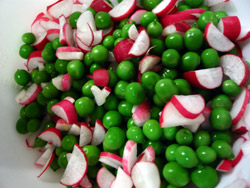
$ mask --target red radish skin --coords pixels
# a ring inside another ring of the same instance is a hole
[[[136,6],[136,0],[124,0],[117,5],[111,10],[110,9],[109,13],[112,19],[118,21],[128,17],[134,10]]]
[[[237,43],[239,42],[235,42],[235,47],[237,51],[237,55],[241,58],[243,58],[243,54],[241,46]]]
[[[232,166],[232,161],[228,159],[223,159],[216,168],[217,171],[222,172],[229,172],[231,170]]]
[[[97,178],[96,179],[97,183],[100,188],[110,188],[111,185],[115,178],[115,176],[104,167],[100,168],[97,174]]]
[[[107,1],[103,0],[93,0],[93,1],[90,6],[92,8],[97,12],[101,12],[100,11],[104,12],[108,12],[113,9],[112,8],[112,7]]]
[[[115,58],[118,64],[119,63],[122,61],[131,59],[132,57],[133,56],[129,55],[129,52],[132,47],[134,43],[134,41],[130,39],[124,39],[119,42],[118,43],[114,48],[113,53]]]
[[[232,127],[232,131],[237,134],[243,134],[247,132],[248,132],[245,121],[244,122],[243,116],[240,121],[235,125]]]
[[[110,90],[112,89],[107,86],[105,86],[102,90],[103,95],[106,97],[108,97],[110,94],[112,90]]]
[[[242,144],[248,140],[244,137],[242,136],[235,141],[234,142],[232,147],[232,151],[235,157],[232,161],[232,167],[234,167],[239,163],[243,156],[243,152],[241,148]]]
[[[231,50],[235,47],[234,43],[233,43],[218,29],[212,24],[214,23],[209,22],[206,26],[204,33],[204,36],[206,40],[210,47],[211,47],[220,52],[227,52]]]
[[[143,9],[140,9],[136,11],[130,16],[129,23],[132,23],[132,21],[135,21],[135,24],[140,24],[141,22],[141,17],[146,11],[147,13],[147,11]]]
[[[146,121],[150,119],[150,106],[148,101],[145,101],[139,105],[133,113],[132,117],[135,124],[139,127],[143,126],[143,125]]]
[[[49,145],[47,149],[46,147],[45,150],[43,153],[38,159],[35,163],[35,165],[42,166],[46,165],[47,162],[54,151],[55,150],[55,146]]]
[[[45,63],[44,59],[42,57],[41,52],[43,51],[35,51],[31,53],[28,58],[26,66],[27,66],[27,70],[30,72],[34,69],[38,68],[38,64],[41,63]]]
[[[132,188],[133,186],[133,182],[130,176],[123,171],[121,167],[119,167],[117,173],[117,175],[115,179],[110,187],[111,188]]]
[[[47,32],[46,31],[42,26],[41,27],[40,20],[45,17],[45,14],[43,13],[39,13],[33,22],[32,21],[31,27],[31,31],[36,37],[36,38],[42,34]]]
[[[151,71],[161,60],[162,59],[158,56],[154,55],[149,55],[145,56],[141,61],[140,59],[139,66],[139,70],[141,73],[142,74],[148,71]]]
[[[60,43],[65,44],[66,44],[66,40],[64,36],[63,28],[66,23],[67,23],[66,19],[64,15],[63,15],[59,17],[59,22],[60,28],[59,39]]]
[[[183,116],[187,118],[194,119],[198,117],[203,111],[205,107],[205,102],[204,98],[200,95],[189,95],[185,96],[181,95],[174,95],[171,100],[171,101],[175,107]]]
[[[196,9],[191,9],[178,12],[177,14],[188,14],[196,16],[197,17],[201,17],[199,16],[207,10],[200,8],[194,8]]]
[[[63,29],[63,33],[66,43],[68,46],[73,46],[71,47],[75,46],[75,43],[73,37],[73,30],[70,24],[69,23],[65,23],[67,24],[64,24]]]
[[[79,143],[80,147],[83,147],[91,143],[91,142],[93,138],[93,133],[90,127],[91,126],[89,126],[85,123],[81,123],[81,127],[80,134]]]
[[[92,188],[93,187],[91,181],[86,174],[80,184],[81,187],[84,188]]]
[[[103,141],[106,134],[106,130],[103,125],[102,122],[101,122],[98,120],[96,120],[95,127],[93,133],[93,138],[91,144],[92,145],[96,145],[96,146],[101,144]]]
[[[41,140],[47,141],[47,142],[52,144],[57,147],[61,147],[62,136],[60,131],[58,129],[54,128],[49,128],[45,130],[40,134],[39,133],[38,138],[43,139]]]
[[[60,33],[60,29],[51,29],[47,31],[47,36],[46,36],[48,41],[52,42],[55,38],[58,38]]]
[[[62,81],[62,87],[64,91],[66,91],[70,89],[72,84],[73,79],[72,78],[69,74],[65,74],[64,76],[63,74]]]
[[[44,47],[47,43],[48,42],[47,37],[47,32],[43,33],[41,35],[37,36],[36,37],[36,42],[33,44],[32,45],[35,49],[39,50],[43,50]]]
[[[40,178],[48,168],[52,162],[55,156],[55,153],[52,153],[50,157],[49,158],[49,159],[46,164],[45,163],[43,170],[42,168],[42,172],[36,177],[39,178]]]
[[[42,17],[40,20],[40,25],[47,31],[51,29],[57,29],[61,28],[59,26],[59,20],[57,19],[51,19],[46,17]]]
[[[77,21],[77,29],[83,32],[86,31],[87,28],[88,30],[87,25],[89,25],[93,32],[97,30],[96,29],[95,20],[93,15],[91,11],[84,11],[80,16]]]
[[[57,47],[56,55],[58,59],[67,60],[83,60],[84,54],[79,48],[73,47],[59,47],[58,49]]]
[[[133,142],[135,141],[128,140],[124,148],[123,159],[123,161],[122,162],[124,171],[129,175],[131,174],[131,171],[133,167],[137,160],[137,143]]]
[[[87,172],[88,168],[88,161],[86,155],[82,149],[79,145],[75,144],[73,151],[63,176],[60,182],[62,185],[67,186],[71,186],[76,187],[80,184]]]
[[[61,119],[60,119],[56,121],[56,129],[58,129],[60,131],[67,131],[71,128],[71,124],[67,123],[65,120]]]
[[[175,33],[180,34],[183,36],[184,36],[185,32],[191,28],[191,26],[187,24],[183,23],[175,23],[170,25],[169,25],[164,28],[162,34],[163,36],[167,36]]]
[[[53,4],[48,6],[47,9],[47,14],[51,17],[57,19],[59,19],[60,16],[63,15],[67,18],[71,15],[73,5],[73,1],[71,0],[60,0],[58,1]]]
[[[151,11],[158,16],[164,16],[168,14],[175,6],[177,4],[177,0],[164,0],[160,2],[160,3]]]
[[[203,69],[194,71],[186,72],[183,75],[184,79],[185,79],[191,84],[196,87],[202,88],[205,89],[214,89],[220,87],[222,83],[223,77],[223,70],[221,67],[217,67],[215,68]]]
[[[210,7],[218,4],[227,2],[230,0],[206,0],[206,5]]]
[[[155,160],[155,152],[152,146],[150,146],[146,148],[139,156],[137,162],[147,162],[145,161],[150,162],[154,162]]]
[[[250,28],[248,27],[244,27],[242,26],[241,28],[241,32],[237,39],[235,40],[238,41],[244,41],[249,39],[250,37]]]
[[[112,153],[106,152],[101,152],[100,156],[99,161],[107,165],[117,169],[120,167],[122,167],[122,158],[119,156]]]
[[[104,87],[108,85],[109,79],[109,74],[107,70],[105,69],[99,69],[93,72],[93,79],[96,86],[99,86]]]
[[[197,17],[193,15],[187,14],[182,14],[181,13],[177,14],[165,15],[166,16],[162,17],[161,22],[164,28],[170,25],[177,23],[185,22],[189,23],[193,23],[197,21]]]

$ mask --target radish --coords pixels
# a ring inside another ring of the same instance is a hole
[[[87,46],[91,46],[93,44],[94,38],[93,30],[91,28],[89,24],[88,24],[84,27],[87,27],[83,30],[85,31],[81,31],[79,28],[76,32],[76,36]]]
[[[246,156],[250,154],[250,140],[245,141],[242,145],[241,148],[241,149],[243,153],[243,156]]]
[[[73,47],[59,47],[58,49],[57,47],[56,55],[58,59],[67,60],[83,60],[84,54],[79,48]]]
[[[154,163],[150,162],[139,162],[135,164],[132,170],[131,176],[133,181],[136,188],[160,188],[161,183],[160,176],[157,166]]]
[[[154,162],[155,160],[155,152],[152,146],[147,147],[143,152],[142,152],[138,158],[137,162],[147,162],[145,161],[150,162]]]
[[[117,0],[110,0],[111,3],[113,7],[119,4],[119,1]]]
[[[201,17],[199,16],[207,10],[200,8],[193,8],[195,9],[190,9],[178,12],[177,14],[189,14],[193,15],[197,17]]]
[[[191,84],[196,87],[207,89],[214,89],[220,87],[222,83],[223,77],[223,70],[221,67],[217,67],[215,68],[211,68],[198,70],[194,71],[186,72],[183,74],[184,79],[185,79]]]
[[[218,5],[216,4],[228,2],[230,0],[206,0],[206,5],[210,7],[211,6]]]
[[[108,97],[109,96],[111,92],[111,88],[110,88],[107,86],[102,89],[102,94],[105,96],[103,97]]]
[[[60,33],[60,29],[51,29],[47,31],[47,36],[46,36],[48,41],[52,42],[55,38],[58,38]]]
[[[26,66],[28,71],[30,72],[31,71],[34,69],[38,68],[38,64],[41,63],[45,63],[44,59],[42,58],[41,51],[35,51],[31,53],[28,58]]]
[[[124,171],[129,175],[131,174],[131,171],[134,165],[137,160],[137,143],[133,142],[135,141],[128,140],[124,148],[123,157],[122,163]]]
[[[56,126],[57,127],[54,127],[60,131],[66,131],[70,130],[70,129],[72,125],[68,123],[64,120],[63,119],[59,119],[58,121],[57,119]]]
[[[45,150],[43,153],[38,159],[35,163],[35,165],[42,166],[46,165],[47,162],[54,151],[55,150],[55,146],[48,144],[49,145]]]
[[[99,106],[103,105],[106,101],[107,95],[103,93],[103,90],[102,90],[96,86],[94,84],[91,88],[91,91],[94,96],[96,104]]]
[[[93,15],[91,11],[86,11],[84,12],[80,15],[80,16],[77,21],[77,29],[83,32],[84,32],[88,29],[87,26],[88,25],[89,25],[93,32],[97,30],[96,29],[95,20]]]
[[[82,10],[81,12],[85,12],[90,6],[93,1],[94,0],[81,0],[82,5],[83,3]]]
[[[143,125],[146,121],[150,119],[150,109],[149,102],[147,101],[145,101],[138,106],[139,107],[135,106],[134,107],[133,106],[134,110],[132,117],[135,124],[139,127],[143,126]]]
[[[229,16],[227,17],[221,18],[220,22],[218,24],[217,28],[227,37],[231,40],[236,40],[240,34],[241,32],[241,24],[239,18],[236,16]]]
[[[180,35],[184,36],[185,32],[191,28],[192,27],[184,22],[182,23],[176,23],[166,26],[163,30],[162,34],[163,36],[167,36],[175,33],[182,34]]]
[[[232,147],[232,151],[234,155],[234,159],[232,161],[232,167],[234,167],[239,163],[243,156],[243,152],[241,148],[242,144],[245,142],[246,142],[247,139],[244,137],[242,136],[235,141],[234,142]]]
[[[237,134],[243,134],[247,132],[248,132],[246,125],[246,123],[243,118],[243,116],[238,123],[232,127],[232,131]]]
[[[59,17],[60,31],[59,35],[59,39],[60,43],[65,44],[66,44],[66,40],[64,36],[63,28],[66,23],[67,23],[66,19],[64,15],[63,15]]]
[[[74,186],[74,187],[79,185],[83,179],[87,172],[88,166],[88,161],[86,155],[82,149],[79,145],[75,144],[73,151],[63,176],[60,182],[62,185],[67,186]]]
[[[107,1],[103,0],[93,0],[93,1],[90,6],[92,8],[97,12],[101,12],[99,11],[105,12],[109,12],[112,8],[112,7]]]
[[[148,12],[146,10],[142,9],[136,11],[130,16],[129,21],[129,23],[132,23],[132,20],[135,21],[135,24],[140,24],[141,22],[141,16],[146,12]]]
[[[109,74],[107,70],[105,69],[97,69],[99,70],[95,70],[93,73],[93,79],[96,86],[99,86],[104,87],[108,85],[109,81]]]
[[[72,7],[72,13],[75,12],[82,12],[82,10],[83,4],[78,2],[75,3],[75,1]]]
[[[233,54],[227,54],[220,57],[220,64],[222,68],[223,66],[224,74],[226,75],[231,79],[241,86],[245,85],[245,84],[249,78],[250,72],[249,73],[249,68],[245,61],[241,58],[240,57]]]
[[[155,55],[148,55],[146,56],[140,60],[139,65],[139,70],[141,73],[142,74],[148,71],[151,71],[161,60],[161,58]]]
[[[171,100],[172,103],[179,112],[180,113],[186,118],[193,119],[197,118],[203,111],[205,107],[205,102],[204,98],[200,95],[186,95],[188,96],[180,95],[174,95]]]
[[[43,13],[39,13],[33,22],[32,21],[31,27],[31,31],[36,37],[37,38],[45,33],[46,33],[46,31],[42,25],[40,24],[40,20],[45,17],[45,14]]]
[[[101,43],[103,39],[103,31],[101,30],[97,30],[99,31],[94,31],[93,33],[94,39],[92,45],[91,44],[92,47],[97,45]]]
[[[63,15],[67,18],[71,15],[73,5],[73,1],[71,0],[59,0],[53,4],[48,6],[47,9],[47,14],[51,17],[57,19],[59,19],[60,16]]]
[[[65,39],[67,45],[70,46],[75,46],[75,43],[73,37],[73,30],[70,24],[69,23],[65,23],[63,26],[63,35]]]
[[[248,27],[242,26],[241,28],[241,32],[236,40],[239,41],[244,41],[250,38],[250,29],[248,25]]]
[[[115,58],[118,64],[119,63],[122,61],[127,60],[132,58],[132,57],[129,53],[134,43],[134,41],[130,39],[124,39],[119,42],[118,43],[114,48],[113,53]]]
[[[244,114],[243,117],[242,117],[245,123],[247,130],[250,131],[250,104],[248,103]]]
[[[99,161],[107,165],[117,169],[122,166],[122,158],[119,156],[112,153],[106,152],[101,152],[100,156]]]
[[[103,125],[102,122],[101,122],[98,120],[96,120],[95,127],[93,133],[93,138],[91,142],[91,145],[96,145],[96,146],[101,144],[103,141],[106,134],[106,130]]]
[[[183,126],[188,126],[185,128],[190,128],[190,130],[195,131],[199,125],[205,121],[205,118],[203,114],[200,114],[197,118],[193,119],[186,118],[183,116],[181,114],[170,101],[165,106],[160,116],[160,120],[159,120],[161,128],[167,127],[178,126],[182,125]],[[193,129],[190,127],[194,126],[195,128]]]
[[[152,12],[158,16],[164,16],[170,12],[175,6],[177,4],[177,0],[164,0],[160,2],[152,11]]]
[[[16,102],[22,105],[27,105],[36,100],[38,95],[42,90],[40,86],[37,84],[33,83],[32,86],[31,84],[27,90],[26,89],[22,89],[17,95],[15,99],[16,99]]]
[[[73,104],[69,101],[65,99],[63,100],[58,103],[57,103],[51,107],[51,111],[59,117],[64,120],[68,123],[72,124],[72,123],[76,122],[78,118],[77,113]]]
[[[110,26],[107,28],[102,30],[103,32],[103,38],[109,35],[112,35],[114,30],[114,26],[113,21]]]
[[[123,171],[121,167],[119,167],[117,173],[117,175],[112,184],[110,187],[111,188],[132,188],[133,186],[133,182],[130,176]]]
[[[54,151],[50,156],[43,168],[41,173],[36,177],[39,178],[40,178],[48,168],[52,162],[55,156],[55,155]]]
[[[90,143],[91,143],[93,137],[93,133],[90,127],[85,123],[81,123],[80,135],[79,142],[79,146],[82,147],[83,147],[89,144]]]
[[[142,31],[141,31],[136,40],[135,41],[135,42],[129,52],[128,55],[133,55],[131,56],[137,57],[142,55],[146,53],[150,46],[150,39],[146,31],[144,30]]]
[[[218,11],[222,11],[225,10],[225,7],[230,0],[226,0],[226,1],[216,4],[212,6],[210,6],[210,10],[214,12]]]
[[[184,22],[192,24],[196,22],[197,21],[197,17],[193,15],[189,14],[184,14],[180,13],[178,14],[164,15],[166,16],[162,17],[161,22],[164,28],[168,26],[176,23],[180,23]]]
[[[64,74],[66,75],[60,75],[52,79],[52,82],[55,87],[59,90],[64,91],[66,91],[70,89],[72,84],[72,77],[68,74]]]
[[[62,136],[60,131],[58,129],[54,128],[49,128],[45,130],[40,134],[39,133],[38,138],[43,139],[41,140],[47,141],[47,142],[52,144],[57,147],[61,147]]]
[[[139,33],[135,25],[134,24],[129,28],[128,33],[129,38],[135,41],[138,37],[139,35]]]
[[[80,127],[78,125],[74,124],[73,124],[69,130],[68,134],[76,136],[79,136],[80,134]]]
[[[85,53],[87,53],[91,51],[92,49],[92,47],[89,47],[86,45],[76,36],[75,39],[76,44],[79,49]]]
[[[204,36],[206,40],[210,47],[211,47],[218,51],[223,52],[227,52],[231,50],[235,47],[234,43],[233,43],[218,29],[212,24],[214,23],[209,22],[206,26],[204,33]]]
[[[33,44],[32,45],[35,49],[39,50],[43,50],[44,47],[47,43],[48,42],[47,37],[47,32],[43,32],[45,33],[40,34],[42,35],[36,36],[36,42]]]
[[[40,25],[47,31],[51,29],[58,29],[60,28],[59,24],[59,20],[57,19],[51,19],[46,17],[42,17],[40,20]]]
[[[222,172],[229,172],[231,170],[232,166],[232,161],[228,159],[223,159],[216,168],[217,171]]]
[[[248,182],[247,181],[247,180],[239,178],[235,180],[223,188],[249,188],[250,186]]]
[[[234,125],[238,123],[244,114],[245,111],[249,100],[249,90],[245,87],[243,87],[241,91],[240,95],[238,95],[233,104],[232,108],[231,108],[230,112],[232,119],[232,124]]]
[[[92,184],[90,179],[89,179],[87,175],[86,174],[80,183],[80,186],[83,188],[92,188]]]
[[[109,13],[112,19],[117,20],[121,20],[128,17],[134,10],[136,6],[136,0],[124,0],[117,5],[111,10],[110,9]]]
[[[111,173],[104,167],[100,168],[97,174],[96,180],[99,187],[102,188],[110,188],[111,185],[115,178],[115,176]]]

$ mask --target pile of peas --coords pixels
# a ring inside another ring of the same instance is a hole
[[[155,162],[158,167],[161,177],[161,188],[176,188],[185,186],[191,182],[200,188],[212,188],[216,186],[219,180],[218,174],[215,169],[219,162],[223,159],[234,159],[231,147],[232,138],[230,130],[232,120],[229,112],[232,106],[232,98],[240,95],[241,89],[233,80],[225,80],[220,88],[209,90],[194,88],[182,77],[183,72],[215,67],[219,66],[219,58],[222,54],[209,47],[204,39],[203,32],[207,23],[211,22],[216,26],[220,19],[228,15],[223,11],[211,12],[207,6],[203,5],[203,0],[188,0],[179,2],[178,11],[187,10],[193,8],[202,8],[206,10],[199,18],[197,23],[193,24],[192,28],[187,31],[184,36],[176,33],[169,35],[164,40],[161,36],[163,28],[157,16],[151,11],[161,0],[141,0],[142,7],[148,11],[141,16],[141,24],[147,31],[151,39],[151,48],[150,53],[161,57],[164,68],[156,72],[146,72],[141,77],[141,83],[137,82],[138,66],[141,57],[123,61],[118,65],[117,70],[109,67],[109,53],[118,42],[128,37],[128,30],[135,23],[128,23],[129,19],[124,19],[116,25],[113,34],[105,37],[100,45],[93,47],[92,51],[86,54],[83,61],[76,60],[68,61],[57,59],[55,53],[58,47],[64,46],[57,38],[45,45],[42,51],[42,56],[46,63],[43,70],[35,69],[29,72],[24,69],[16,71],[14,76],[16,83],[25,89],[32,83],[45,85],[35,101],[21,108],[20,117],[16,124],[17,133],[24,134],[55,127],[55,123],[51,120],[42,125],[41,121],[46,114],[54,115],[50,108],[55,104],[69,96],[75,99],[75,107],[79,117],[78,121],[84,121],[89,117],[91,126],[94,126],[96,119],[102,121],[107,132],[102,145],[98,146],[88,145],[83,147],[83,151],[87,154],[89,168],[87,174],[93,182],[93,187],[98,187],[95,181],[96,175],[101,166],[106,166],[114,175],[117,171],[97,161],[101,151],[109,152],[122,156],[126,140],[132,140],[138,144],[138,154],[142,152],[146,147],[150,146],[154,148],[156,156]],[[193,93],[201,94],[207,102],[211,101],[212,111],[209,118],[211,129],[207,130],[200,128],[197,132],[193,133],[186,128],[178,127],[160,128],[159,121],[159,113],[173,95],[189,95]],[[95,106],[94,97],[91,91],[94,81],[86,76],[101,68],[107,69],[109,73],[109,81],[108,86],[113,89],[103,106]],[[60,168],[66,168],[68,162],[66,154],[72,151],[79,138],[62,131],[63,138],[61,146],[55,149],[56,156],[50,166],[55,171]],[[146,99],[150,101],[151,118],[140,127],[136,126],[131,116],[133,106],[141,104]],[[32,33],[25,33],[22,37],[23,44],[20,48],[19,55],[26,60],[32,52],[36,50],[32,45],[37,39]],[[68,73],[73,79],[71,90],[61,92],[50,82],[55,76]],[[97,29],[107,29],[113,22],[107,12],[96,12],[93,8],[88,8],[94,15]],[[76,23],[81,13],[73,12],[68,20],[73,28],[77,28]],[[44,147],[47,143],[37,137],[33,148]],[[233,50],[227,53],[237,54],[237,49]]]

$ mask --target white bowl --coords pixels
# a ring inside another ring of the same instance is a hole
[[[20,106],[16,104],[14,99],[17,92],[17,88],[13,78],[14,73],[17,68],[24,68],[23,64],[25,61],[19,57],[18,53],[21,43],[21,35],[26,32],[30,31],[30,25],[38,13],[46,11],[46,5],[53,3],[56,0],[0,0],[0,22],[1,26],[0,37],[0,69],[1,73],[0,84],[0,124],[1,128],[0,133],[0,186],[2,188],[16,187],[27,188],[33,187],[40,188],[56,188],[65,187],[58,183],[60,178],[61,173],[53,173],[50,169],[46,173],[43,178],[38,179],[36,176],[39,174],[40,170],[34,166],[34,162],[38,157],[39,153],[27,148],[25,144],[25,136],[18,135],[15,129],[15,125],[19,115]],[[231,0],[230,5],[226,8],[230,15],[238,15],[244,25],[250,25],[248,21],[250,14],[250,0]],[[244,175],[250,183],[250,174],[249,169],[250,161],[250,157],[245,157],[237,167],[235,171],[239,176]],[[244,58],[250,60],[250,46],[249,41],[242,43]],[[223,176],[221,183],[217,187],[222,188],[236,177],[232,175]]]

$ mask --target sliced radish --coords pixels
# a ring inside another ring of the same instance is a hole
[[[49,128],[45,130],[40,134],[39,133],[38,138],[43,139],[41,140],[47,141],[47,142],[52,144],[57,147],[60,147],[61,145],[62,137],[61,133],[58,129],[54,128]]]
[[[104,167],[103,167],[101,168],[100,168],[97,174],[96,180],[99,187],[102,188],[110,188],[111,185],[115,178],[115,176]]]
[[[96,104],[99,106],[103,105],[106,101],[107,96],[105,95],[104,94],[102,90],[98,87],[94,85],[91,87],[91,91],[94,96]]]
[[[43,168],[42,171],[37,177],[40,178],[48,168],[52,162],[55,156],[55,155],[54,151],[50,156]]]
[[[129,23],[132,23],[132,21],[135,21],[135,24],[140,24],[141,22],[141,16],[146,12],[148,12],[146,10],[142,9],[136,11],[130,16]]]
[[[63,34],[67,45],[70,46],[75,46],[75,43],[73,37],[73,30],[70,24],[69,23],[65,23],[63,27]]]
[[[46,31],[42,25],[40,24],[40,20],[45,17],[45,14],[43,13],[39,13],[31,25],[31,31],[36,37],[37,38],[45,33],[46,33]]]
[[[83,60],[84,54],[79,48],[73,47],[59,47],[58,49],[57,47],[56,55],[58,59],[67,60]]]
[[[70,130],[70,129],[72,125],[68,123],[64,120],[63,119],[59,119],[58,121],[57,119],[56,125],[56,129],[58,129],[60,131],[66,131]]]
[[[59,24],[59,20],[57,19],[51,19],[46,17],[42,17],[40,20],[40,25],[47,31],[51,29],[58,29],[60,28]]]
[[[218,29],[212,24],[214,23],[209,22],[206,26],[204,33],[205,38],[209,45],[211,47],[218,51],[223,52],[227,52],[231,50],[235,47],[234,43],[233,43]]]
[[[109,13],[112,18],[112,19],[117,20],[121,20],[128,17],[134,10],[136,6],[136,0],[124,0],[117,5],[111,10],[110,9]]]
[[[246,125],[246,123],[243,118],[243,116],[238,123],[232,127],[232,131],[237,134],[243,134],[247,132],[248,132]]]
[[[157,167],[154,163],[150,162],[139,162],[135,164],[132,170],[131,176],[133,181],[136,188],[152,188],[152,187],[156,188],[160,188],[161,183],[159,171]]]
[[[242,145],[241,148],[241,149],[243,153],[244,156],[248,156],[250,153],[250,140],[245,141]]]
[[[135,41],[138,37],[139,35],[139,33],[135,25],[134,24],[129,28],[128,33],[129,38]]]
[[[190,9],[178,12],[177,14],[190,14],[196,16],[197,17],[201,17],[199,16],[207,10],[200,8],[196,8],[194,9]]]
[[[215,68],[211,68],[199,70],[187,72],[186,71],[183,75],[184,79],[185,79],[194,86],[197,87],[207,89],[214,89],[220,87],[222,83],[223,77],[223,70],[221,67],[217,67]]]
[[[219,11],[224,11],[226,6],[230,0],[226,0],[223,2],[219,3],[212,6],[210,6],[210,10],[214,12]]]
[[[216,168],[217,171],[224,172],[229,172],[231,170],[232,166],[232,161],[228,159],[223,159],[218,165]]]
[[[249,68],[245,61],[241,58],[240,57],[233,54],[227,54],[220,57],[220,64],[223,68],[225,76],[226,75],[231,79],[237,83],[237,84],[242,86],[246,83],[249,78],[250,72],[249,73]]]
[[[108,97],[109,96],[111,92],[111,88],[110,88],[107,86],[102,89],[102,94],[106,97]]]
[[[60,33],[60,29],[51,29],[47,31],[47,36],[46,36],[48,40],[48,41],[52,42],[54,39],[59,37]]]
[[[57,103],[51,107],[51,111],[59,117],[65,120],[66,122],[71,124],[77,121],[78,118],[77,113],[73,104],[69,101],[65,99],[63,100],[58,103]]]
[[[93,34],[94,38],[93,42],[91,46],[95,46],[101,43],[103,39],[103,31],[101,30],[97,30],[99,31],[94,31]]]
[[[107,1],[103,0],[93,0],[93,1],[90,6],[92,8],[97,12],[101,12],[99,11],[105,12],[109,12],[112,8],[112,7]]]
[[[46,149],[45,147],[45,151],[43,153],[38,159],[35,163],[35,165],[42,166],[46,165],[47,162],[54,151],[55,150],[55,146],[48,144],[49,146],[48,145]]]
[[[242,136],[235,141],[234,142],[232,147],[232,151],[234,155],[234,159],[232,161],[232,167],[234,167],[239,163],[243,156],[243,152],[241,148],[241,146],[242,146],[244,142],[246,142],[247,139],[244,137]]]
[[[45,33],[40,34],[42,35],[36,36],[36,42],[33,44],[32,45],[35,49],[39,50],[43,50],[44,47],[47,43],[48,42],[47,37],[47,32],[43,32]]]
[[[127,60],[133,57],[129,54],[129,53],[134,43],[134,41],[130,39],[124,39],[119,42],[118,43],[114,48],[113,53],[117,63],[120,63],[122,61]]]
[[[172,103],[175,107],[183,116],[187,118],[194,119],[198,117],[203,111],[205,107],[205,102],[204,98],[200,95],[186,95],[188,96],[180,95],[174,95],[171,100]]]
[[[85,123],[81,123],[80,135],[79,142],[80,147],[83,147],[89,144],[90,143],[91,143],[93,137],[93,133],[90,127]]]
[[[241,91],[240,95],[238,95],[234,102],[232,107],[230,111],[230,112],[232,119],[232,124],[234,124],[234,125],[238,123],[244,114],[245,111],[249,100],[249,90],[245,87],[243,87]]]
[[[86,174],[80,183],[80,186],[83,188],[92,188],[93,187],[91,182],[87,175]]]
[[[173,24],[178,23],[184,22],[192,24],[193,23],[197,21],[197,17],[193,15],[189,14],[184,14],[178,13],[180,14],[173,14],[164,16],[161,20],[161,22],[164,28],[168,26]]]
[[[110,187],[111,188],[132,188],[133,186],[133,182],[130,176],[123,171],[121,167],[119,167],[117,173],[117,175],[115,179]]]
[[[85,31],[81,31],[79,28],[76,32],[76,35],[81,41],[83,43],[87,46],[91,46],[93,44],[94,38],[93,30],[91,28],[89,24],[88,24],[84,27],[87,27],[83,30]]]
[[[245,27],[247,26],[241,26],[241,32],[236,40],[239,41],[244,41],[250,38],[250,30],[249,26]]]
[[[77,186],[80,184],[87,172],[88,166],[88,161],[86,155],[82,149],[79,145],[75,144],[73,151],[63,176],[60,182],[62,185],[67,186]]]
[[[124,148],[122,164],[123,164],[123,168],[125,172],[129,175],[131,174],[131,171],[134,165],[137,160],[137,143],[133,142],[135,141],[128,140]]]
[[[16,102],[22,105],[27,105],[36,100],[38,95],[42,90],[40,86],[37,84],[33,83],[32,86],[31,84],[27,90],[26,89],[22,89],[17,95],[15,99],[16,99]]]
[[[103,38],[109,35],[113,35],[112,34],[115,28],[114,27],[113,21],[110,26],[107,28],[102,30],[103,32]]]
[[[142,31],[141,31],[139,35],[135,41],[135,42],[129,52],[128,55],[131,55],[137,57],[142,55],[146,53],[150,46],[150,39],[146,31],[144,30]]]
[[[44,59],[42,57],[41,52],[43,51],[35,51],[31,53],[28,58],[26,66],[27,66],[27,70],[29,71],[33,71],[31,70],[38,68],[38,64],[41,63],[45,63]]]
[[[169,25],[164,28],[162,34],[163,36],[167,36],[175,33],[180,34],[184,36],[185,32],[191,28],[191,26],[187,24],[183,23],[176,23]]]
[[[117,0],[110,0],[111,3],[113,7],[119,4],[119,1]]]
[[[77,12],[82,12],[82,10],[83,4],[79,2],[74,2],[73,6],[72,7],[72,13]]]
[[[170,12],[175,6],[177,2],[177,0],[164,0],[160,2],[160,3],[151,11],[158,16],[164,16]]]
[[[71,0],[59,0],[53,4],[48,6],[47,9],[47,14],[52,17],[56,19],[59,19],[60,16],[63,15],[67,18],[71,15],[73,5],[73,1]]]
[[[155,160],[155,152],[152,146],[147,147],[143,152],[142,152],[138,158],[137,162],[147,162],[145,161],[150,162],[154,162]]]
[[[109,81],[109,74],[107,70],[105,69],[99,69],[93,72],[93,79],[96,86],[99,86],[104,87],[108,85]]]
[[[93,1],[94,0],[81,0],[82,5],[83,4],[82,8],[82,12],[85,12],[90,6]]]
[[[114,168],[118,169],[118,167],[122,167],[122,158],[119,156],[112,153],[106,152],[101,152],[100,156],[99,161],[105,164]]]
[[[52,84],[59,90],[63,91],[62,83],[62,79],[63,75],[60,75],[52,79]]]
[[[63,28],[66,23],[67,23],[66,19],[64,15],[63,15],[59,17],[60,31],[59,35],[59,39],[60,43],[65,44],[66,44],[66,40],[64,36]]]
[[[240,178],[238,178],[223,188],[249,188],[250,186],[250,185],[247,181],[247,180]]]
[[[103,125],[102,122],[101,122],[98,120],[96,120],[95,127],[93,133],[93,138],[91,142],[91,145],[96,145],[96,146],[101,144],[103,141],[106,134],[106,130]]]
[[[161,58],[155,55],[148,55],[146,56],[140,60],[139,65],[139,70],[141,73],[142,74],[148,71],[151,71],[161,60]]]
[[[62,81],[62,87],[64,91],[66,91],[70,89],[72,84],[73,79],[72,78],[68,73],[64,75],[63,74]]]
[[[80,15],[80,16],[77,21],[77,29],[83,32],[84,32],[88,29],[87,26],[88,25],[89,25],[93,32],[97,30],[96,29],[95,20],[93,15],[91,11],[86,11],[84,12]]]
[[[83,53],[87,53],[90,52],[92,49],[92,47],[89,47],[86,45],[76,36],[75,39],[76,44],[79,49],[81,49],[81,51],[85,52]]]
[[[143,125],[146,121],[150,119],[150,109],[149,102],[147,101],[145,101],[139,105],[137,108],[137,106],[133,107],[136,108],[134,112],[133,113],[132,117],[135,124],[140,127],[143,126]]]
[[[79,136],[80,134],[80,127],[78,125],[74,124],[73,124],[70,129],[69,128],[68,134],[76,136]]]

